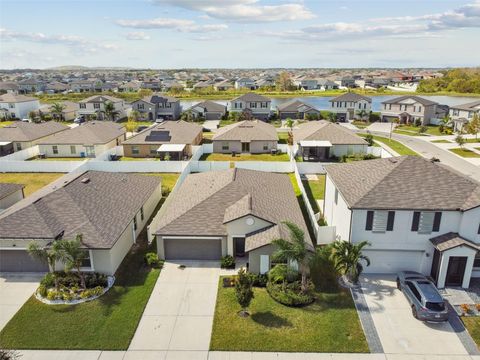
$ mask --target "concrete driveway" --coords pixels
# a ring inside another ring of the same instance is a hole
[[[128,350],[195,351],[208,351],[209,347],[216,301],[219,276],[223,274],[233,274],[234,271],[221,270],[218,262],[207,262],[183,261],[178,263],[166,262],[148,302],[138,327]],[[185,264],[186,268],[182,270],[177,265]]]
[[[449,323],[442,323],[438,324],[421,322],[413,318],[410,307],[403,293],[396,289],[395,276],[365,275],[361,280],[362,289],[376,329],[384,350],[385,354],[416,354],[420,355],[427,354],[432,355],[436,354],[445,356],[450,355],[469,355],[458,336]]]
[[[364,129],[373,132],[378,132],[385,133],[389,134],[391,130],[395,129],[396,125],[395,123],[383,122],[376,122],[372,123],[367,127]]]
[[[211,131],[216,131],[220,123],[220,120],[206,120],[203,124],[203,128],[207,129]]]
[[[44,275],[40,273],[0,273],[0,331],[4,327],[35,291],[39,282]]]

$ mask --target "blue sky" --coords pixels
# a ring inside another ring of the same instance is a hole
[[[364,1],[282,0],[120,0],[80,1],[65,0],[47,1],[0,0],[0,68],[15,68],[20,67],[43,68],[65,65],[146,67],[152,68],[213,67],[229,68],[238,67],[411,67],[480,66],[480,0],[455,1],[443,0]]]

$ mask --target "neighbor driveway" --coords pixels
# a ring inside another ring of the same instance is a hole
[[[209,347],[216,301],[219,278],[221,274],[233,274],[234,271],[221,270],[218,262],[183,261],[178,263],[166,262],[148,302],[135,334],[128,350],[196,351],[208,351]],[[186,265],[185,269],[178,268],[180,263]]]
[[[0,331],[6,325],[15,314],[32,295],[38,286],[38,284],[44,274],[41,273],[0,273]]]
[[[450,355],[468,355],[467,351],[458,336],[449,323],[424,323],[413,318],[410,307],[403,293],[396,289],[395,276],[365,275],[361,281],[362,289],[376,329],[383,347],[383,351],[387,354],[427,354],[432,355],[436,354],[445,356]]]

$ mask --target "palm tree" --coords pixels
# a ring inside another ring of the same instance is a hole
[[[287,118],[285,122],[285,126],[289,128],[291,132],[293,129],[293,127],[295,122],[291,118]]]
[[[61,258],[59,241],[54,241],[52,245],[44,247],[39,246],[37,242],[31,241],[27,247],[27,251],[29,255],[42,261],[48,262],[49,272],[55,273],[56,269],[56,262]],[[55,275],[55,288],[58,288],[58,281]]]
[[[328,113],[328,120],[331,122],[336,122],[337,120],[337,114],[332,112]]]
[[[119,113],[115,108],[114,104],[112,102],[107,101],[104,105],[104,112],[107,119],[107,120],[114,121],[115,118]]]
[[[193,112],[190,110],[184,111],[181,115],[180,119],[187,122],[193,122],[194,120]]]
[[[334,250],[332,255],[336,265],[336,269],[348,277],[354,284],[358,283],[359,277],[363,270],[363,266],[362,261],[364,261],[368,267],[370,264],[370,259],[362,253],[363,248],[370,245],[366,240],[356,244],[340,240],[338,240],[333,243],[333,248]]]
[[[362,109],[358,111],[357,110],[357,115],[359,116],[361,120],[364,120],[365,118],[368,114],[366,110]]]
[[[59,241],[60,255],[60,259],[65,263],[65,267],[67,271],[74,269],[76,270],[80,280],[81,286],[84,290],[86,288],[85,279],[83,272],[81,270],[82,264],[84,260],[88,259],[88,252],[82,248],[82,235],[78,234],[74,240],[65,240]]]
[[[307,278],[309,270],[309,262],[312,256],[312,252],[308,248],[304,238],[304,231],[295,224],[287,221],[283,222],[287,227],[290,233],[290,239],[286,240],[281,238],[273,240],[272,242],[277,248],[272,257],[277,261],[292,262],[296,263],[298,266],[298,270],[301,275],[301,288],[302,292],[306,292],[308,288]]]
[[[51,113],[55,115],[54,116],[61,121],[63,121],[64,120],[63,115],[63,111],[64,111],[66,107],[64,104],[60,103],[56,102],[58,103],[53,103],[50,108],[51,109]]]

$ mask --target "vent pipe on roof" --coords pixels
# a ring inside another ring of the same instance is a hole
[[[84,178],[80,181],[84,184],[88,184],[90,182],[90,178],[86,177]]]

